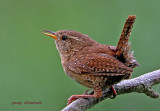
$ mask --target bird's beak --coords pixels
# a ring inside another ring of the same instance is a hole
[[[44,32],[42,32],[42,33],[51,37],[55,39],[56,41],[57,39],[56,35],[55,37],[55,32],[46,30],[41,30],[44,31]],[[47,33],[43,33],[46,32],[49,32]]]

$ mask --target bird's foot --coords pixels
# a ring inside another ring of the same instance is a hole
[[[98,98],[102,96],[102,91],[101,87],[98,87],[94,88],[94,94],[92,95],[87,94],[90,89],[85,91],[86,92],[82,95],[72,95],[68,100],[67,106],[68,105],[72,103],[72,102],[79,98]]]
[[[79,98],[76,97],[79,95],[72,95],[69,99],[68,97],[68,101],[67,105],[69,105],[69,104],[73,102],[71,101],[74,101]]]
[[[99,96],[98,96],[94,94],[95,95],[72,95],[68,100],[67,106],[68,105],[74,101],[79,98],[86,98],[84,99],[91,98],[99,98]]]
[[[90,95],[89,93],[88,95],[89,91],[93,89],[88,89],[83,93],[83,95],[72,95],[68,100],[67,106],[68,105],[71,103],[73,102],[71,101],[74,101],[79,98],[86,98],[82,96],[85,95],[87,95],[87,98],[89,94]]]

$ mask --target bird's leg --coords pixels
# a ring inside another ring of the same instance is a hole
[[[113,93],[113,97],[110,99],[114,99],[115,98],[117,94],[113,86],[110,87],[110,88]]]
[[[129,74],[125,79],[130,79],[132,75],[133,74]]]
[[[94,94],[92,95],[86,94],[88,95],[72,95],[68,100],[67,106],[68,105],[71,103],[73,103],[71,102],[79,98],[100,98],[102,95],[102,89],[99,85],[98,87],[95,87],[94,90]]]

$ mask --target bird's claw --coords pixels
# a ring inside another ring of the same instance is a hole
[[[79,98],[76,97],[76,95],[72,95],[69,99],[68,97],[68,101],[67,106],[73,102],[71,101],[74,101]]]
[[[89,95],[88,92],[93,89],[88,89],[82,94],[85,95]]]

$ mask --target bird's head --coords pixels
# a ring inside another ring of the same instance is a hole
[[[91,46],[95,44],[96,42],[88,37],[87,35],[74,31],[70,30],[63,30],[55,32],[46,30],[42,30],[45,32],[48,32],[43,34],[53,37],[51,38],[54,38],[56,45],[57,48],[60,54],[68,54],[76,52],[81,50],[85,47],[87,46]]]

